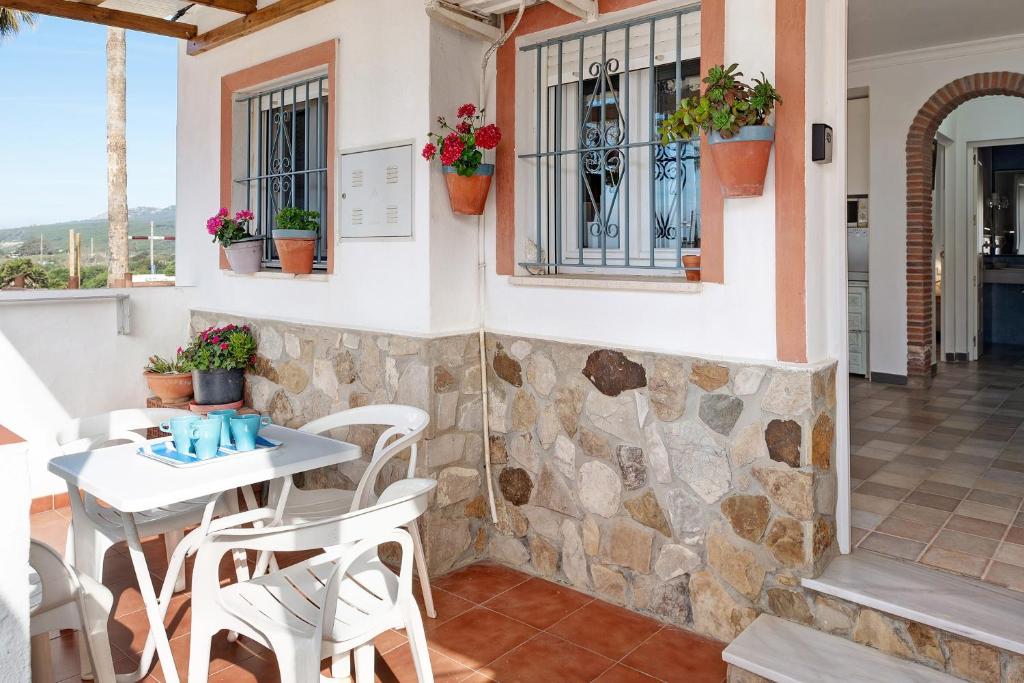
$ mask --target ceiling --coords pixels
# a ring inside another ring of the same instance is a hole
[[[848,58],[854,59],[939,45],[1024,33],[1024,0],[849,0]]]

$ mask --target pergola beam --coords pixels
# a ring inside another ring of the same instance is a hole
[[[328,3],[333,0],[278,0],[278,2],[189,39],[186,53],[194,56],[291,18]]]
[[[151,16],[63,0],[3,0],[3,6],[10,9],[123,28],[188,40],[199,34],[196,25],[174,22]]]
[[[247,15],[257,11],[257,4],[256,0],[189,0],[193,3],[233,12]]]

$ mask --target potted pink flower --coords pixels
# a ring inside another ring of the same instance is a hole
[[[485,111],[468,102],[457,109],[458,123],[453,127],[442,117],[437,118],[442,133],[428,133],[429,142],[423,148],[422,157],[429,162],[439,155],[448,190],[451,208],[454,213],[465,215],[482,215],[494,171],[494,165],[483,163],[483,150],[493,150],[501,140],[501,131],[494,123],[483,125]]]
[[[225,250],[229,264],[233,272],[240,274],[251,274],[260,270],[263,250],[263,238],[249,233],[249,225],[254,219],[254,214],[248,210],[237,211],[232,218],[227,208],[221,208],[219,212],[207,220],[207,232],[213,236],[213,241],[219,243]]]

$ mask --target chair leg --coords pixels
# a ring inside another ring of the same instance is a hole
[[[420,585],[424,603],[424,608],[428,616],[433,619],[437,618],[437,614],[434,606],[424,550],[416,521],[415,520],[409,524],[407,528],[412,538],[416,571],[419,577]]]
[[[282,638],[271,642],[272,648],[276,655],[281,681],[297,683],[320,683],[320,643],[306,645],[306,643],[296,643],[290,640],[286,643]]]
[[[375,649],[372,641],[356,648],[354,652],[355,678],[355,683],[373,683],[375,678],[374,675],[374,667]]]
[[[114,683],[116,678],[112,657],[107,626],[111,604],[105,604],[98,596],[88,593],[82,596],[82,639],[87,646],[96,683]]]
[[[109,539],[92,528],[87,528],[82,535],[78,537],[74,549],[76,562],[75,566],[76,570],[100,583],[102,582],[104,560],[106,552],[112,544]],[[90,660],[86,646],[84,633],[79,632],[79,652],[81,676],[82,680],[93,680],[92,662]]]
[[[193,627],[190,638],[189,668],[188,677],[189,681],[207,681],[209,672],[212,635],[204,631],[195,629],[195,621],[193,621]]]
[[[164,539],[167,561],[169,562],[178,544],[183,540],[184,536],[183,530],[169,531],[164,533]],[[182,568],[174,578],[174,592],[177,593],[186,590],[186,576],[183,563]]]
[[[331,663],[331,674],[334,679],[345,679],[350,677],[352,672],[352,656],[351,652],[346,652],[332,656]]]
[[[419,610],[414,601],[407,606],[405,618],[406,624],[406,632],[411,650],[415,668],[417,673],[417,683],[433,683],[432,669],[423,625]]]

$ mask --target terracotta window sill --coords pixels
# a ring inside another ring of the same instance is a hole
[[[510,276],[510,283],[517,286],[548,287],[579,289],[627,290],[639,291],[654,291],[696,294],[702,292],[702,283],[689,281],[681,277],[621,276],[611,275],[580,274],[544,275]]]

